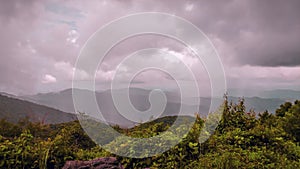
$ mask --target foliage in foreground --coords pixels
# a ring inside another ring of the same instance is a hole
[[[196,121],[189,133],[182,139],[181,143],[177,145],[165,153],[149,158],[138,159],[132,158],[117,157],[126,168],[143,168],[147,167],[154,168],[258,168],[300,168],[300,102],[290,103],[286,103],[280,106],[274,115],[266,111],[257,115],[253,112],[246,112],[243,99],[237,104],[229,103],[225,98],[223,115],[220,123],[211,137],[203,143],[199,142],[200,131],[204,126],[206,120],[197,116]],[[61,168],[64,164],[66,160],[87,160],[99,157],[112,156],[117,156],[107,152],[95,144],[83,131],[78,121],[55,125],[46,125],[39,123],[32,123],[25,119],[16,124],[9,123],[4,120],[0,120],[0,168]],[[117,126],[113,127],[119,132],[132,137],[150,137],[158,135],[169,128],[177,117],[164,117],[148,123],[142,124],[131,129],[122,129]],[[112,141],[108,139],[107,145],[119,151],[135,146],[135,142],[127,143],[120,139],[116,139]],[[174,133],[169,133],[170,140],[175,137]],[[162,147],[168,144],[161,141],[160,146]],[[180,127],[175,131],[180,132]],[[188,117],[178,117],[183,119]],[[106,137],[105,134],[100,137]]]

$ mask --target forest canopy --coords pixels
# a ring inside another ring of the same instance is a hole
[[[17,123],[11,123],[3,119],[0,122],[0,168],[61,168],[69,160],[89,160],[101,157],[116,157],[122,164],[126,168],[235,168],[300,168],[300,101],[291,102],[287,102],[283,104],[277,109],[275,114],[272,114],[267,111],[259,113],[253,111],[247,112],[242,98],[238,103],[233,103],[225,99],[224,104],[224,109],[222,113],[222,118],[214,133],[204,142],[199,142],[199,137],[206,120],[196,116],[196,120],[190,131],[182,140],[179,144],[162,154],[153,157],[137,159],[118,156],[110,153],[106,151],[92,141],[82,128],[78,121],[59,124],[50,124],[34,123],[26,119],[21,120]],[[185,117],[168,116],[139,125],[129,129],[124,129],[117,126],[113,126],[116,131],[125,135],[133,137],[144,138],[158,135],[169,128],[173,123],[176,118],[189,118]],[[120,151],[127,148],[134,146],[135,142],[127,143],[120,139],[111,140],[107,136],[107,146],[111,147]],[[165,143],[161,141],[160,146],[165,146]],[[170,133],[170,139],[174,136]],[[106,135],[100,136],[105,139]]]

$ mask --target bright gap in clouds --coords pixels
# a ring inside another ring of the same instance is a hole
[[[42,80],[42,83],[46,83],[44,84],[51,83],[56,83],[57,81],[55,77],[49,74],[48,74],[44,75],[44,76]]]
[[[185,84],[185,87],[191,85],[191,83],[196,83],[199,87],[200,90],[208,96],[210,91],[210,81],[207,73],[199,58],[186,46],[180,42],[164,36],[149,34],[147,35],[130,37],[113,47],[105,57],[103,61],[99,66],[96,75],[96,86],[102,86],[97,89],[105,88],[109,88],[112,81],[117,70],[121,77],[125,80],[133,77],[136,72],[133,71],[136,66],[144,63],[148,63],[162,68],[170,73],[175,73],[179,79],[175,79],[175,77],[171,77],[162,71],[159,74],[159,70],[151,69],[146,70],[137,75],[132,81],[132,86],[137,87],[153,89],[158,88],[170,90],[179,90],[175,80],[179,81]],[[157,49],[158,53],[154,55],[141,56],[136,58],[126,65],[118,65],[121,63],[132,54],[138,51],[148,49],[153,49],[153,48]],[[188,78],[187,74],[185,74],[185,66],[190,70],[190,75],[195,76],[195,82]],[[123,88],[128,87],[120,81],[119,88]],[[192,90],[190,94],[194,94]]]

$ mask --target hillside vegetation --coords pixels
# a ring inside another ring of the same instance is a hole
[[[189,132],[179,144],[162,154],[152,157],[139,159],[133,158],[119,157],[104,150],[93,142],[85,133],[82,129],[78,121],[59,124],[52,124],[32,123],[25,119],[20,121],[15,125],[4,120],[0,121],[0,168],[61,168],[67,160],[88,160],[100,157],[116,156],[125,168],[197,168],[227,168],[231,169],[238,168],[300,168],[300,102],[296,100],[293,104],[288,102],[282,105],[277,109],[275,114],[270,114],[267,111],[256,115],[254,111],[245,112],[244,99],[235,104],[229,102],[225,98],[224,105],[224,109],[222,118],[214,133],[204,143],[199,143],[200,130],[204,125],[205,120],[196,115],[196,121]],[[181,117],[171,116],[158,119],[151,122],[145,123],[129,129],[123,129],[117,126],[113,126],[119,132],[132,137],[149,137],[157,135],[166,130],[171,126],[176,118],[182,118],[179,120],[185,120],[190,117]],[[110,140],[107,138],[107,145],[112,148],[122,150],[135,146],[135,142],[127,143],[120,139]],[[166,142],[161,142],[160,147],[166,146]],[[102,138],[109,137],[110,133],[101,136]],[[173,137],[172,133],[169,134],[171,140]],[[128,155],[135,152],[128,151]]]

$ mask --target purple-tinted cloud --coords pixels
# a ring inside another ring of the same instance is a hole
[[[169,1],[149,1],[143,0],[119,1],[115,0],[109,1],[43,1],[31,0],[25,2],[21,0],[0,1],[0,33],[1,37],[0,44],[0,90],[13,93],[30,93],[57,90],[71,87],[72,74],[78,53],[88,38],[103,25],[122,16],[139,12],[163,12],[173,14],[184,18],[190,21],[202,30],[211,40],[216,47],[224,64],[230,88],[251,83],[269,87],[281,87],[300,86],[299,76],[300,58],[300,1],[294,0],[283,1],[275,0],[270,2],[256,0],[242,1],[231,0],[227,1],[183,1],[179,0]],[[143,37],[134,37],[117,46],[117,50],[112,50],[102,64],[96,78],[99,83],[106,83],[110,81],[120,60],[134,51],[145,48],[154,47],[167,48],[187,61],[192,62],[194,57],[185,53],[184,47],[179,45],[174,40],[161,37],[147,35]],[[169,77],[149,72],[137,77],[137,83],[158,78],[169,80]],[[199,84],[207,79],[200,61],[191,67],[203,79],[199,78]],[[82,72],[82,80],[94,78]],[[47,79],[52,79],[50,83],[45,83]],[[275,84],[269,84],[272,80]]]

